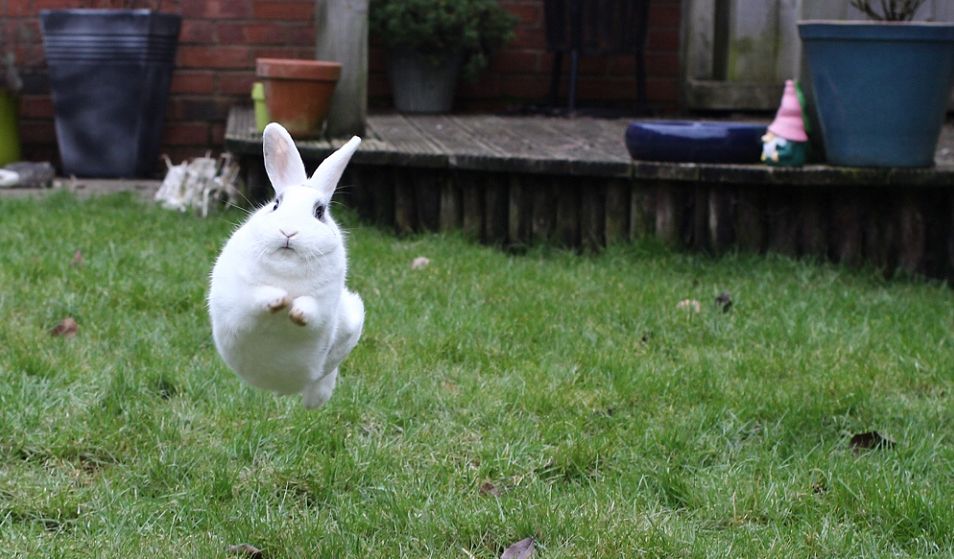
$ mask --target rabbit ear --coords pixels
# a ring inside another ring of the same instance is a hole
[[[286,129],[279,124],[274,122],[267,125],[263,134],[263,145],[264,159],[266,171],[275,191],[276,195],[280,195],[286,187],[303,184],[307,180],[307,176],[303,162],[298,150]]]
[[[319,166],[313,175],[309,182],[312,187],[316,188],[324,195],[330,198],[334,191],[348,163],[361,141],[360,137],[354,136],[344,145],[325,159]]]

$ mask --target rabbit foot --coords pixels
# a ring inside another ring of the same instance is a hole
[[[318,314],[317,302],[313,298],[306,296],[296,298],[293,302],[289,314],[290,321],[300,326],[305,326],[313,322]]]
[[[261,286],[256,289],[254,293],[254,299],[255,303],[258,307],[272,314],[276,313],[286,308],[291,304],[291,300],[285,290],[276,287],[266,286]]]
[[[285,296],[273,299],[266,303],[266,308],[268,312],[274,314],[288,307],[290,303],[289,297]]]

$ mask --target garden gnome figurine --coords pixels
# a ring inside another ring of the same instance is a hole
[[[772,166],[800,166],[805,163],[808,137],[806,133],[802,108],[794,80],[787,80],[781,103],[774,120],[769,127],[765,135],[761,138],[763,145],[761,160]]]

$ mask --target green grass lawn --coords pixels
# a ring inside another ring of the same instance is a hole
[[[538,250],[517,257],[452,236],[428,235],[399,239],[338,214],[350,230],[351,286],[363,296],[368,311],[364,339],[343,366],[336,394],[323,409],[307,412],[296,398],[274,396],[247,387],[221,362],[212,344],[204,300],[213,259],[241,214],[237,210],[205,220],[145,206],[124,195],[84,201],[60,194],[40,201],[0,199],[0,545],[4,557],[225,557],[230,544],[250,543],[272,557],[498,557],[506,546],[525,537],[535,537],[538,557],[953,557],[954,545],[954,294],[945,286],[914,281],[884,282],[873,272],[853,272],[780,258],[733,255],[719,259],[671,253],[649,244],[616,247],[596,257]],[[850,436],[873,429],[897,442],[893,448],[854,452]],[[79,332],[72,338],[51,336],[49,330],[66,316],[76,317]],[[724,314],[713,301],[722,290],[730,291],[735,304]],[[675,308],[687,297],[702,301],[699,314]],[[412,271],[411,260],[423,254],[431,265]],[[71,264],[78,249],[84,262]]]

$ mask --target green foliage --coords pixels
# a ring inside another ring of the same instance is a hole
[[[449,53],[460,53],[463,57],[462,78],[472,81],[488,63],[493,52],[512,39],[516,18],[500,6],[497,0],[371,0],[370,11],[370,26],[374,35],[382,40],[389,48],[406,48],[415,50],[437,60]]]
[[[881,275],[779,258],[731,254],[718,259],[673,253],[650,243],[616,246],[595,257],[538,248],[518,257],[450,235],[395,237],[338,212],[349,238],[349,285],[364,297],[368,315],[364,337],[343,366],[335,395],[320,411],[304,410],[298,399],[267,394],[242,384],[214,352],[204,300],[209,269],[241,213],[232,211],[206,220],[150,207],[125,196],[80,200],[65,195],[38,201],[0,199],[0,547],[4,557],[113,558],[145,557],[226,558],[228,545],[251,543],[268,558],[498,558],[511,543],[533,536],[541,559],[617,557],[694,559],[779,557],[950,558],[954,553],[954,295],[945,285],[909,281],[885,282]],[[855,452],[850,436],[873,429],[895,441],[893,448]],[[80,327],[74,338],[52,337],[48,330],[65,316],[74,316]],[[724,313],[713,299],[728,290],[735,304]],[[699,313],[676,308],[687,297],[701,301]],[[413,271],[410,262],[423,254],[430,265]]]
[[[919,8],[924,4],[925,0],[879,0],[880,10],[874,6],[872,0],[850,0],[852,6],[865,14],[872,19],[880,21],[911,21]]]

